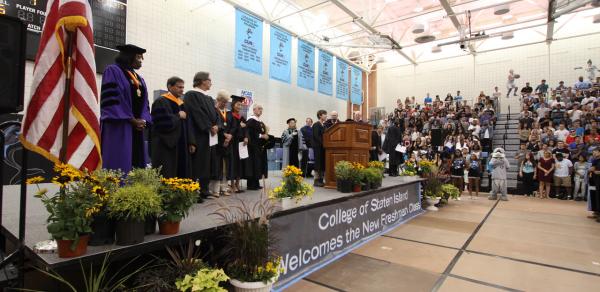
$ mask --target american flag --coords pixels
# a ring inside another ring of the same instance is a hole
[[[70,98],[66,162],[79,169],[95,170],[101,166],[99,118],[100,112],[95,75],[96,69],[93,33],[92,10],[87,0],[48,0],[45,21],[35,62],[33,81],[31,87],[32,95],[27,107],[22,126],[20,140],[26,148],[42,155],[53,162],[59,162],[59,156],[62,145],[63,110],[65,105],[63,99],[67,74],[66,70],[67,28],[76,29],[72,35],[74,40],[73,45],[72,79],[70,83]]]

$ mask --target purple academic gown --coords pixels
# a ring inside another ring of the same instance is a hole
[[[101,115],[100,119],[101,135],[101,146],[103,162],[103,168],[110,169],[120,169],[125,173],[129,172],[133,167],[145,167],[148,163],[147,147],[143,141],[143,132],[135,130],[131,124],[130,119],[135,118],[147,120],[147,127],[151,124],[152,119],[150,115],[147,88],[145,82],[142,77],[138,75],[141,84],[140,87],[142,94],[141,101],[138,101],[138,113],[134,113],[135,105],[132,99],[136,90],[128,75],[127,75],[122,67],[116,64],[108,65],[103,74],[101,90]],[[141,157],[140,165],[133,165],[133,152]],[[134,135],[137,135],[138,142],[134,141]],[[140,136],[142,140],[141,145],[139,142]],[[135,150],[133,143],[136,142]]]

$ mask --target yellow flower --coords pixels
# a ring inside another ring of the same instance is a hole
[[[41,188],[43,189],[40,189],[36,192],[35,197],[41,198],[44,195],[49,191],[45,188]]]
[[[31,178],[30,178],[26,180],[26,184],[30,185],[31,184],[36,184],[40,183],[44,181],[44,178],[40,176],[36,176]]]

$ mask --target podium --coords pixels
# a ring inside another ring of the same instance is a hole
[[[340,122],[325,131],[323,135],[323,142],[325,150],[325,188],[336,188],[335,165],[338,161],[346,160],[352,162],[358,162],[366,165],[369,160],[369,152],[371,145],[371,131],[372,127],[368,124],[355,122]]]

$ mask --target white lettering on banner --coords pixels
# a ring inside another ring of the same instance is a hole
[[[280,228],[301,220],[308,220],[310,228],[299,228],[304,231],[299,234],[284,234],[286,243],[281,251],[283,271],[280,280],[290,279],[314,265],[333,255],[338,254],[371,236],[376,235],[399,223],[413,216],[421,211],[421,207],[418,194],[418,187],[410,186],[400,188],[388,193],[368,195],[329,206],[321,207],[315,210],[280,217],[273,219]],[[290,230],[286,227],[281,230]]]
[[[344,223],[351,224],[353,220],[357,217],[357,208],[352,208],[350,209],[336,209],[333,214],[323,213],[319,216],[319,227],[321,230],[325,230],[330,227],[340,224]]]

